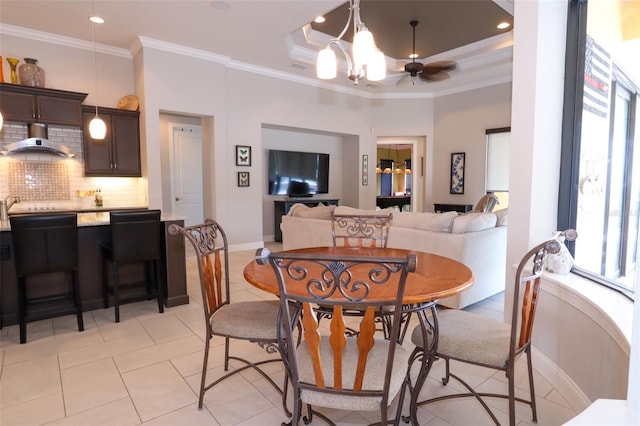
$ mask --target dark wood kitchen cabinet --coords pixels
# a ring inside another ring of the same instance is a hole
[[[88,94],[53,89],[39,88],[6,83],[0,83],[0,110],[5,121],[30,122],[74,126],[82,126],[82,103]]]
[[[107,128],[105,140],[98,140],[92,139],[89,133],[89,123],[95,117],[96,111],[94,107],[84,105],[83,109],[84,123],[84,132],[83,143],[85,176],[104,176],[141,177],[139,122],[139,112],[109,108],[99,107],[98,112],[99,117],[104,120]]]

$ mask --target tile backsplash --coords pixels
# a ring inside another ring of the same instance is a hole
[[[32,161],[26,162],[12,162],[8,164],[8,172],[9,194],[19,197],[23,202],[40,201],[69,201],[71,196],[69,182],[68,165],[64,162],[38,162]]]
[[[74,127],[48,125],[48,138],[53,142],[63,144],[76,154],[75,159],[68,159],[45,153],[20,153],[7,156],[0,156],[0,200],[10,195],[20,197],[22,202],[11,209],[24,210],[89,208],[93,206],[93,196],[80,196],[84,193],[100,188],[104,199],[104,207],[133,207],[146,205],[145,189],[141,178],[84,177],[82,137],[82,129]],[[28,138],[27,125],[23,123],[5,122],[0,135],[2,139],[0,145],[15,142]]]

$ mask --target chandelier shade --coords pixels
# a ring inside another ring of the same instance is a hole
[[[326,47],[320,51],[318,55],[317,68],[317,77],[321,79],[332,79],[336,77],[337,73],[337,66],[335,53],[330,47]]]
[[[386,62],[384,54],[376,47],[373,35],[367,28],[360,18],[360,0],[349,0],[349,17],[344,28],[338,37],[331,39],[327,45],[317,54],[317,76],[321,79],[334,79],[337,74],[337,63],[335,53],[331,47],[335,46],[340,49],[344,55],[347,62],[347,77],[353,80],[354,84],[358,84],[360,79],[366,78],[371,81],[383,80],[386,76]],[[352,58],[341,44],[342,39],[353,19],[354,35],[352,49]]]

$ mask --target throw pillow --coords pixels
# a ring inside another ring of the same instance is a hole
[[[475,232],[495,227],[496,226],[497,218],[495,214],[491,213],[467,213],[467,214],[458,216],[453,222],[453,224],[451,232],[460,234],[468,232]]]
[[[507,226],[508,224],[508,209],[506,208],[504,209],[498,210],[493,212],[496,216],[497,217],[497,221],[496,226]]]
[[[457,216],[457,212],[453,211],[452,212],[436,213],[429,213],[431,212],[421,213],[404,212],[394,214],[392,222],[392,226],[418,229],[439,232],[451,232],[453,221]]]
[[[326,206],[319,202],[318,206],[312,207],[302,204],[296,204],[292,206],[289,212],[290,216],[305,218],[326,220],[330,220],[332,211],[337,207],[332,205]]]

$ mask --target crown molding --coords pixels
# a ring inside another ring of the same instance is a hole
[[[92,42],[78,39],[39,31],[5,24],[0,25],[0,34],[18,37],[62,46],[65,47],[93,51],[94,47]],[[133,57],[127,49],[116,48],[111,46],[96,43],[95,48],[96,52],[103,54],[130,59]]]
[[[228,64],[232,59],[228,56],[222,55],[202,50],[162,41],[143,36],[138,36],[136,42],[130,49],[130,51],[137,50],[144,48],[150,48],[167,52],[200,59],[211,62],[219,63],[224,65]]]

